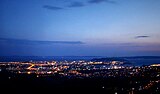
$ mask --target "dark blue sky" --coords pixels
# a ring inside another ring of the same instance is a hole
[[[160,10],[160,0],[0,0],[0,56],[12,55],[27,56],[25,55],[44,56],[103,56],[124,56],[147,55],[160,55]]]

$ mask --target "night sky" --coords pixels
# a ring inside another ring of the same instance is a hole
[[[160,0],[0,0],[0,56],[11,56],[15,55],[18,56],[125,56],[160,55]]]

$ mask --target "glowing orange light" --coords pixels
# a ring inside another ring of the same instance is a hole
[[[27,72],[27,74],[31,74],[31,72]]]

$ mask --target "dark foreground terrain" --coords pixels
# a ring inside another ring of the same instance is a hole
[[[75,78],[61,77],[60,75],[48,76],[50,75],[43,76],[45,75],[37,77],[35,74],[16,74],[5,71],[1,71],[0,74],[0,94],[8,94],[6,93],[15,94],[21,94],[25,93],[32,94],[34,93],[39,94],[37,93],[50,94],[62,93],[73,94],[81,93],[86,94],[86,93],[107,94],[159,94],[160,90],[159,91],[160,85],[159,83],[152,83],[150,87],[145,89],[142,88],[146,87],[145,85],[149,84],[151,80],[156,80],[160,79],[150,77],[149,75],[145,77],[140,76],[138,77],[117,77],[105,78],[101,77],[93,78]]]

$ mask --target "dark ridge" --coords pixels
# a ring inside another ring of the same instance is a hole
[[[103,62],[116,61],[127,62],[129,61],[123,58],[113,57],[111,58],[95,58],[90,61],[99,62]]]
[[[121,58],[134,59],[160,59],[160,56],[134,56],[130,57],[121,57]]]

